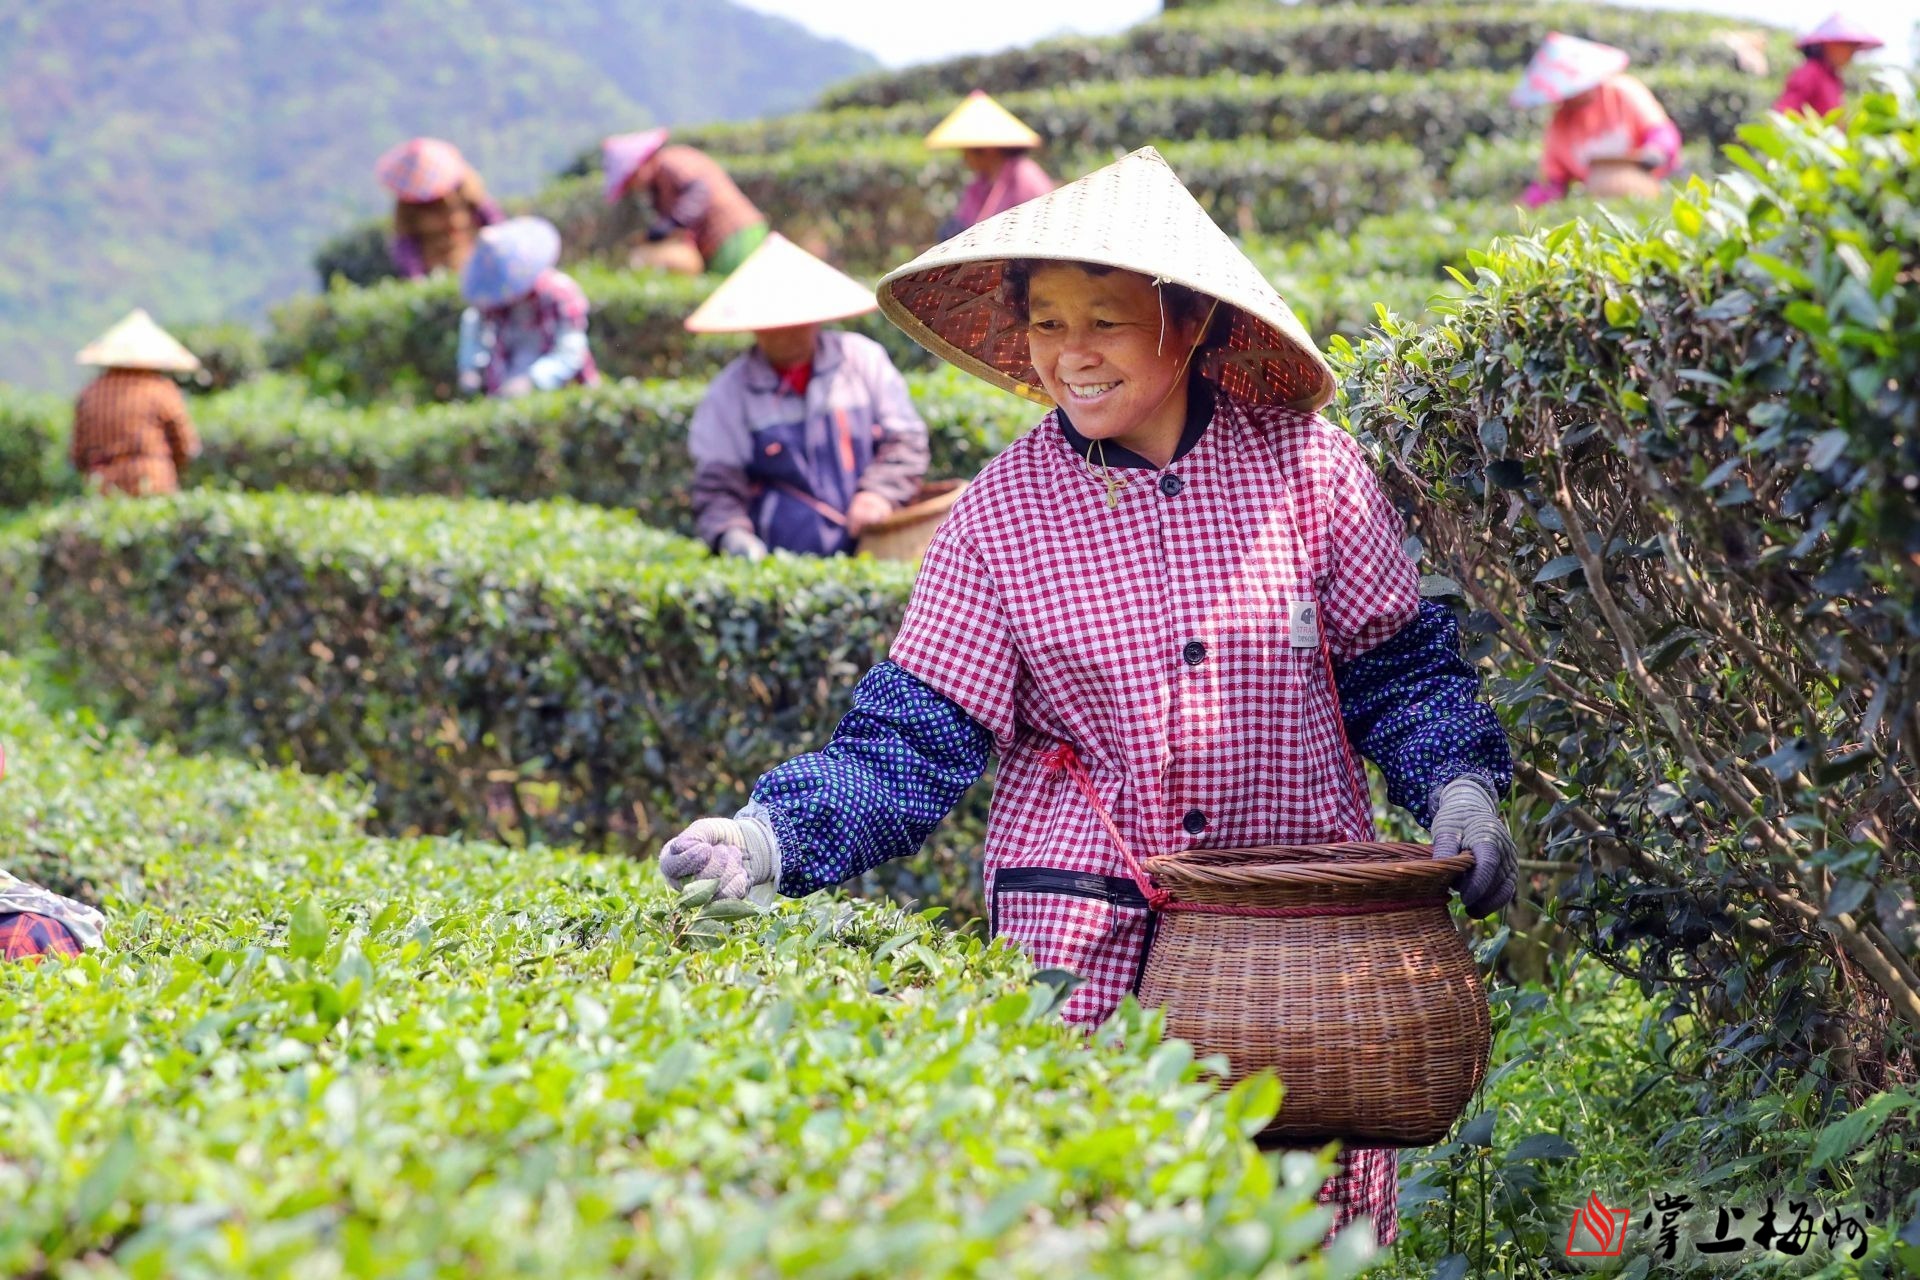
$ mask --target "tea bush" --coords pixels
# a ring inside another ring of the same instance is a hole
[[[1350,70],[1421,72],[1477,69],[1509,72],[1525,63],[1548,31],[1559,30],[1622,47],[1638,66],[1733,67],[1731,50],[1716,38],[1732,24],[1724,16],[1670,11],[1651,22],[1643,12],[1612,6],[1557,4],[1494,5],[1408,4],[1371,8],[1300,5],[1169,13],[1114,37],[1065,37],[1018,49],[960,57],[861,77],[829,91],[820,101],[823,111],[958,98],[976,88],[1003,95],[1066,85],[1180,76],[1197,78],[1224,71],[1247,76],[1293,75]],[[1798,59],[1785,32],[1769,30],[1768,51],[1783,66]]]
[[[218,392],[228,390],[259,375],[266,364],[263,338],[252,327],[237,322],[184,327],[177,333],[178,338],[201,362],[201,368],[189,374],[177,375],[181,386],[190,393]]]
[[[1373,72],[1358,70],[1294,76],[1241,76],[1229,72],[1201,78],[1172,77],[1052,87],[1007,95],[1003,103],[1060,151],[1129,151],[1143,139],[1324,138],[1346,144],[1409,141],[1436,163],[1456,153],[1469,137],[1537,137],[1546,117],[1506,105],[1517,71]],[[677,137],[719,155],[736,156],[831,144],[854,146],[879,137],[922,136],[952,108],[951,99],[943,98],[882,109],[854,108],[678,130]],[[1687,138],[1712,143],[1730,140],[1740,124],[1762,115],[1771,100],[1773,84],[1731,69],[1650,66],[1640,70]]]
[[[738,1276],[1016,1275],[1345,1277],[1368,1252],[1360,1239],[1318,1253],[1328,1213],[1312,1203],[1322,1167],[1314,1157],[1262,1158],[1247,1141],[1279,1100],[1270,1079],[1218,1093],[1184,1043],[1160,1043],[1158,1018],[1127,1010],[1091,1041],[1050,1016],[1058,994],[1012,953],[882,905],[819,897],[762,910],[667,893],[650,865],[425,838],[373,840],[356,829],[361,800],[339,784],[146,746],[76,714],[48,715],[25,697],[17,664],[0,664],[0,730],[14,770],[0,790],[0,845],[10,866],[54,867],[109,912],[108,948],[73,961],[0,966],[0,1274],[129,1276],[343,1274]]]
[[[297,380],[275,378],[204,403],[199,416],[206,451],[188,475],[201,484],[256,490],[284,488],[321,493],[434,494],[528,501],[560,497],[634,511],[647,526],[693,535],[689,494],[693,470],[686,443],[689,421],[707,386],[700,380],[618,381],[595,388],[569,388],[515,400],[481,400],[422,408],[341,406],[314,399]],[[948,367],[908,376],[914,401],[929,429],[933,477],[969,477],[1041,415],[1039,408]]]
[[[323,295],[296,298],[275,311],[267,344],[269,363],[279,371],[299,373],[320,395],[337,395],[356,402],[388,397],[404,401],[443,400],[454,396],[460,300],[456,280],[441,273],[420,281],[390,280],[365,288],[339,287]],[[687,334],[681,324],[717,283],[708,277],[689,278],[584,265],[571,271],[591,301],[590,343],[605,377],[692,377],[715,372],[741,350],[742,337]],[[903,366],[922,361],[920,349],[876,315],[849,321],[846,326],[882,340]]]
[[[79,480],[68,459],[71,425],[71,402],[54,395],[30,392],[0,384],[0,510],[27,506],[80,492]]]
[[[734,811],[762,771],[828,738],[861,674],[882,658],[905,605],[914,570],[906,565],[783,556],[756,566],[711,556],[701,544],[645,528],[625,514],[569,505],[194,492],[172,502],[74,504],[22,519],[0,546],[0,634],[57,636],[61,669],[93,698],[192,749],[226,750],[367,778],[387,829],[470,830],[504,838],[648,850],[699,814]],[[873,887],[975,911],[987,784],[981,784],[916,859],[883,868]]]
[[[1811,1078],[1829,1109],[1920,1078],[1920,922],[1914,908],[1920,817],[1920,278],[1912,211],[1919,196],[1920,116],[1892,94],[1863,103],[1850,130],[1779,122],[1747,129],[1735,176],[1685,193],[1653,229],[1581,221],[1474,256],[1475,290],[1428,331],[1396,326],[1364,348],[1344,351],[1346,414],[1373,440],[1434,572],[1453,578],[1472,605],[1479,652],[1495,661],[1520,754],[1526,825],[1548,855],[1573,869],[1565,917],[1598,952],[1714,1026],[1724,1075],[1763,1093],[1781,1078]]]

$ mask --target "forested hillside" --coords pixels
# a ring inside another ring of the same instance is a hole
[[[662,0],[642,6],[571,0],[522,7],[497,0],[324,0],[302,5],[251,5],[228,0],[162,0],[134,5],[78,0],[51,5],[14,1],[0,8],[0,172],[5,178],[6,220],[0,248],[0,380],[65,386],[70,351],[127,308],[142,304],[168,323],[251,316],[303,284],[313,246],[343,219],[372,214],[382,203],[369,168],[383,147],[416,132],[454,138],[498,191],[528,190],[597,133],[647,124],[750,116],[802,106],[826,84],[872,65],[865,53],[723,0]]]

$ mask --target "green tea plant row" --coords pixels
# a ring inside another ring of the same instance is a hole
[[[560,497],[632,511],[649,527],[692,535],[691,462],[686,445],[688,425],[707,384],[699,380],[623,381],[534,395],[514,401],[478,401],[430,407],[342,407],[316,400],[295,380],[269,378],[239,392],[208,399],[199,417],[206,451],[189,473],[194,482],[230,488],[389,495],[435,494],[529,501]],[[1041,414],[1036,407],[949,368],[910,375],[909,384],[932,443],[931,476],[970,477]]]
[[[968,175],[952,156],[927,151],[915,137],[881,137],[855,144],[833,143],[721,158],[729,172],[777,230],[839,265],[878,273],[904,262],[934,242],[939,224],[955,206]],[[1280,235],[1331,226],[1347,230],[1365,216],[1395,211],[1429,200],[1436,181],[1418,150],[1399,140],[1349,145],[1318,139],[1169,142],[1143,136],[1139,143],[1155,143],[1208,211],[1227,229]],[[645,228],[646,217],[632,201],[606,205],[598,176],[589,174],[562,180],[520,206],[551,221],[560,229],[568,261],[619,261]],[[319,249],[314,264],[322,282],[374,283],[391,275],[384,223],[348,230]],[[1113,160],[1109,149],[1046,157],[1058,178],[1068,181]],[[1457,193],[1497,197],[1517,195],[1521,183]],[[1487,181],[1505,183],[1506,174],[1488,170]]]
[[[454,278],[440,273],[423,281],[389,281],[365,288],[338,287],[320,295],[293,299],[274,312],[267,347],[271,367],[303,376],[316,393],[362,402],[382,397],[412,401],[450,398],[454,393],[458,319],[463,307]],[[592,304],[591,340],[600,370],[608,377],[687,377],[712,374],[741,350],[743,337],[688,335],[681,324],[713,288],[713,281],[584,265],[573,271]],[[921,349],[875,314],[845,323],[886,343],[898,363],[909,366],[922,361]]]
[[[648,850],[703,812],[733,812],[762,771],[827,739],[861,674],[882,658],[910,591],[912,567],[861,560],[780,557],[759,567],[711,556],[701,544],[644,527],[628,514],[575,505],[191,492],[170,503],[89,502],[21,519],[0,546],[0,635],[55,635],[65,673],[92,698],[191,748],[238,751],[367,779],[388,829],[477,832],[502,838]],[[970,910],[977,906],[984,783],[913,861],[890,866],[872,887]]]
[[[0,793],[0,849],[8,866],[105,905],[109,945],[75,962],[0,965],[0,1273],[129,1277],[337,1275],[939,1276],[1342,1277],[1358,1272],[1362,1249],[1316,1250],[1328,1215],[1314,1206],[1315,1157],[1262,1158],[1245,1139],[1273,1113],[1280,1092],[1269,1078],[1219,1093],[1182,1043],[1160,1043],[1158,1017],[1124,1011],[1101,1037],[1085,1039],[1050,1016],[1057,994],[1011,952],[884,905],[820,896],[763,911],[667,891],[650,865],[433,838],[374,839],[359,830],[364,800],[341,783],[149,746],[78,713],[47,713],[28,696],[23,665],[0,659],[0,730],[12,766]]]
[[[1754,126],[1728,180],[1686,192],[1651,230],[1583,220],[1476,255],[1473,292],[1428,330],[1396,327],[1359,350],[1344,350],[1346,415],[1375,442],[1389,481],[1411,511],[1432,572],[1452,578],[1477,611],[1470,629],[1507,678],[1503,695],[1522,747],[1521,789],[1538,804],[1537,842],[1581,866],[1574,920],[1603,955],[1684,999],[1742,1051],[1724,1065],[1733,1077],[1812,1069],[1823,1096],[1842,1107],[1907,1078],[1920,1037],[1920,926],[1912,901],[1920,860],[1920,285],[1911,211],[1920,199],[1920,114],[1889,94],[1868,99],[1847,131],[1794,124]]]
[[[1372,7],[1302,5],[1174,11],[1114,37],[1066,37],[1004,52],[964,56],[904,70],[875,73],[840,85],[823,96],[821,108],[879,107],[956,98],[976,88],[1000,95],[1068,85],[1177,76],[1200,77],[1222,72],[1253,76],[1329,73],[1355,69],[1413,72],[1476,69],[1507,72],[1524,65],[1547,32],[1558,30],[1626,48],[1638,67],[1726,68],[1734,65],[1731,49],[1717,37],[1735,25],[1722,15],[1665,11],[1653,22],[1644,12],[1616,6],[1579,4],[1403,5]],[[1785,32],[1766,30],[1767,50],[1775,61],[1789,66],[1796,57]]]
[[[1506,105],[1517,72],[1472,70],[1422,73],[1355,70],[1303,76],[1243,76],[1227,73],[1200,78],[1175,77],[1043,88],[1009,95],[1004,103],[1061,152],[1130,150],[1145,139],[1324,138],[1346,144],[1407,141],[1435,160],[1453,155],[1469,137],[1537,137],[1545,116]],[[682,139],[721,155],[735,156],[830,144],[853,146],[875,138],[924,135],[953,105],[944,98],[883,109],[853,108],[684,130]],[[1643,75],[1688,138],[1719,142],[1730,139],[1739,124],[1763,116],[1775,86],[1734,69],[1646,67]]]
[[[390,495],[434,494],[528,501],[559,497],[632,511],[650,527],[692,534],[687,426],[708,384],[703,380],[615,380],[594,388],[573,387],[516,400],[476,400],[440,405],[350,405],[315,396],[301,379],[271,374],[193,405],[205,451],[183,476],[186,483],[220,488]],[[947,367],[910,374],[907,380],[932,442],[931,475],[969,477],[1040,415],[1038,408]],[[65,458],[72,406],[60,397],[9,393],[0,397],[0,448],[9,464],[0,504],[21,507],[78,494],[81,483]]]

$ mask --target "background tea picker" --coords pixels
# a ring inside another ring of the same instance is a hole
[[[171,494],[179,489],[179,473],[201,450],[201,443],[174,374],[192,372],[201,366],[196,356],[153,321],[145,311],[136,309],[77,354],[75,363],[103,367],[103,372],[81,391],[75,404],[69,459],[91,486],[105,492],[135,495]]]
[[[1139,980],[1154,919],[1128,863],[1187,850],[1372,840],[1371,802],[1349,742],[1381,768],[1391,799],[1433,830],[1435,854],[1472,853],[1461,896],[1476,915],[1498,909],[1515,891],[1514,847],[1496,808],[1511,776],[1508,742],[1460,651],[1453,614],[1420,598],[1399,521],[1354,439],[1316,415],[1334,389],[1330,370],[1287,306],[1150,148],[976,226],[886,276],[878,292],[885,314],[929,350],[980,378],[1054,408],[980,473],[933,540],[888,660],[867,672],[829,745],[768,772],[734,818],[703,818],[665,846],[660,866],[675,883],[711,878],[730,897],[767,883],[792,896],[835,884],[915,850],[997,755],[999,762],[984,858],[991,926],[1045,966],[1069,969],[1084,980],[1061,1008],[1070,1023],[1099,1025]],[[1336,1206],[1335,1228],[1366,1214],[1384,1242],[1395,1235],[1396,1153],[1350,1149],[1322,1196]],[[1069,750],[1086,772],[1084,789],[1061,771]]]
[[[903,379],[877,341],[823,325],[876,309],[868,288],[774,233],[684,322],[694,333],[753,333],[754,346],[728,364],[714,380],[690,424],[689,445],[695,464],[693,496],[698,532],[712,548],[757,560],[772,549],[822,556],[850,552],[864,529],[915,497],[929,462],[928,437]]]

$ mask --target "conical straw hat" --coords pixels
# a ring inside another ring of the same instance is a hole
[[[1884,46],[1884,41],[1861,24],[1850,19],[1840,12],[1835,12],[1796,42],[1798,47],[1804,49],[1828,43],[1855,45],[1863,49],[1876,49]]]
[[[1042,137],[982,90],[975,90],[927,135],[924,144],[930,148],[1029,148],[1041,145]]]
[[[135,309],[78,353],[76,364],[105,367],[140,369],[172,372],[188,372],[200,368],[200,361],[188,349],[155,323],[143,309]]]
[[[824,262],[777,233],[773,233],[684,321],[687,331],[697,333],[735,333],[828,322],[870,312],[878,305],[867,287]]]
[[[416,137],[391,148],[380,157],[375,166],[376,177],[400,199],[410,203],[425,203],[444,197],[458,186],[469,168],[462,154],[452,143],[437,138]]]
[[[1245,401],[1315,410],[1329,402],[1335,388],[1330,368],[1285,301],[1193,198],[1156,150],[1147,146],[1071,184],[986,219],[885,276],[878,287],[879,305],[887,317],[932,353],[1003,389],[1051,407],[1030,359],[1025,322],[999,296],[1005,263],[1014,259],[1085,263],[1118,268],[1187,287],[1221,302],[1211,340],[1197,361],[1202,371],[1226,392]]]
[[[604,185],[603,194],[609,203],[617,202],[634,174],[666,143],[670,132],[662,126],[653,129],[610,136],[602,141],[602,154]]]
[[[1621,49],[1553,31],[1547,36],[1525,70],[1520,84],[1509,97],[1514,107],[1526,108],[1563,102],[1604,83],[1629,65],[1630,56]]]

